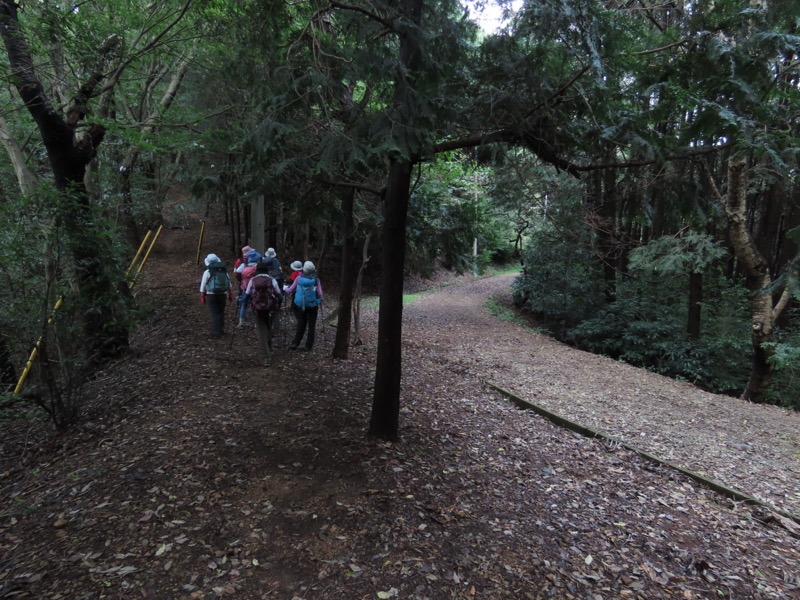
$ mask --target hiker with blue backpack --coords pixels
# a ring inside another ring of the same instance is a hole
[[[282,294],[279,284],[268,272],[269,266],[268,261],[261,261],[257,264],[255,274],[249,281],[245,294],[249,300],[249,304],[254,313],[257,327],[262,366],[270,366],[271,362],[272,338],[271,340],[273,315],[279,309],[282,298]]]
[[[297,350],[307,329],[305,350],[310,352],[313,347],[315,339],[315,329],[319,307],[322,303],[323,295],[321,283],[316,273],[315,265],[310,261],[305,261],[299,276],[295,280],[284,292],[288,297],[294,292],[294,304],[297,321],[297,328],[295,336],[290,345],[290,350]]]
[[[224,313],[227,299],[232,301],[231,284],[226,265],[222,262],[216,254],[208,254],[204,261],[206,268],[201,279],[200,287],[201,303],[208,306],[210,317],[210,339],[220,339],[224,334]]]

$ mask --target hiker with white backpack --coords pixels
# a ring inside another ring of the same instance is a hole
[[[282,296],[279,284],[269,273],[269,265],[267,261],[262,261],[257,264],[255,273],[248,283],[245,294],[249,304],[254,313],[257,327],[262,366],[270,366],[271,362],[272,338],[272,324],[274,313],[279,309]]]

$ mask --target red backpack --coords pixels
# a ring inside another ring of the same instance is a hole
[[[256,271],[256,264],[248,265],[241,272],[242,277],[241,282],[241,290],[246,291],[249,282],[253,277]]]

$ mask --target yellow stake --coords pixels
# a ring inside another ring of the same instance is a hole
[[[14,390],[13,394],[18,396],[37,356],[43,340],[43,334],[37,341],[32,351]],[[63,304],[63,296],[56,301],[50,317],[47,322],[47,326],[51,325],[54,321],[56,312],[60,309]]]
[[[199,265],[200,259],[201,247],[204,234],[205,221],[201,221],[201,229],[198,243],[197,252],[196,264]]]
[[[130,283],[129,288],[133,288],[138,278],[138,276],[142,271],[157,240],[162,230],[163,226],[162,224],[158,229],[142,261],[137,270],[137,273],[132,282]]]
[[[140,255],[152,232],[152,230],[148,230],[145,237],[141,243],[139,248],[130,265],[125,275],[127,278],[134,265],[138,259]]]

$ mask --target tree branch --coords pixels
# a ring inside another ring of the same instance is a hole
[[[658,53],[672,48],[678,46],[680,46],[691,40],[689,38],[685,38],[683,39],[668,45],[661,47],[653,49],[636,52],[633,53],[634,56],[642,56],[650,54]]]
[[[526,147],[545,162],[550,164],[579,178],[581,173],[607,169],[617,169],[647,166],[662,161],[684,160],[720,151],[731,146],[731,142],[713,146],[704,146],[665,156],[658,160],[654,159],[647,159],[616,162],[596,163],[585,165],[577,164],[557,156],[552,147],[544,138],[536,136],[531,132],[521,132],[509,129],[492,132],[440,143],[433,146],[426,155],[431,156],[438,153],[498,143],[506,143]]]
[[[29,112],[39,128],[45,146],[50,150],[56,147],[66,139],[72,139],[72,130],[55,110],[46,95],[42,85],[36,76],[30,51],[25,38],[19,26],[17,11],[18,7],[14,0],[0,0],[0,35],[3,39],[11,67],[11,78]]]
[[[348,10],[360,13],[375,21],[379,22],[389,29],[391,30],[395,30],[394,24],[390,21],[388,21],[379,15],[371,12],[361,7],[342,3],[334,0],[330,2],[330,7],[339,8],[344,10]]]
[[[356,182],[344,181],[336,181],[317,178],[316,180],[322,183],[335,187],[341,187],[350,188],[374,194],[380,198],[382,198],[386,192],[385,188],[377,188]]]

